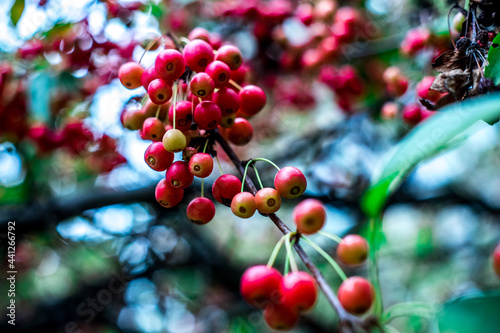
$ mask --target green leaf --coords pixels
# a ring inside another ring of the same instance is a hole
[[[12,22],[14,26],[16,26],[20,18],[21,17],[25,7],[25,0],[15,0],[15,1],[12,7],[11,8],[10,17]]]
[[[470,133],[486,126],[481,120],[488,122],[496,120],[500,115],[500,93],[494,93],[470,99],[446,107],[419,125],[402,140],[385,158],[372,181],[372,184],[363,196],[361,203],[362,209],[368,216],[373,218],[378,217],[391,194],[396,190],[404,179],[417,164],[458,143],[465,139]]]
[[[488,53],[488,61],[489,65],[485,69],[485,77],[490,78],[494,81],[495,85],[500,84],[500,35],[497,35],[494,39]]]
[[[388,308],[384,313],[381,319],[381,323],[384,324],[388,323],[392,320],[399,317],[405,317],[416,316],[426,318],[433,318],[436,314],[436,310],[435,306],[424,303],[412,302],[414,303],[402,303],[394,305]]]
[[[500,291],[495,291],[480,296],[468,297],[462,298],[448,303],[444,307],[438,314],[439,333],[498,333],[500,326]]]

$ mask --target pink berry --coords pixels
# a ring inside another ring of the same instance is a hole
[[[249,85],[242,88],[239,93],[240,101],[240,109],[245,113],[250,115],[254,115],[260,111],[264,107],[266,103],[266,96],[262,89],[254,85]]]
[[[212,46],[208,43],[204,41],[199,39],[195,39],[187,44],[184,48],[183,52],[186,65],[191,69],[196,72],[203,72],[210,62],[212,62],[214,58]]]
[[[224,205],[229,207],[231,206],[231,202],[235,195],[239,193],[241,190],[242,183],[241,183],[240,179],[233,175],[229,174],[224,174],[217,178],[213,184],[212,189],[212,194],[215,199],[220,203]]]
[[[189,168],[191,173],[195,176],[201,178],[206,178],[212,173],[213,169],[213,159],[209,154],[205,153],[195,153],[189,161]]]
[[[215,129],[220,123],[222,117],[220,108],[214,103],[210,101],[203,101],[195,108],[194,115],[194,120],[200,129],[209,130]]]
[[[259,306],[264,302],[269,300],[274,301],[280,298],[279,288],[281,283],[282,277],[279,271],[272,267],[269,267],[265,265],[258,265],[247,268],[241,278],[240,291],[242,296],[246,302],[255,306]]]
[[[295,272],[291,272],[284,276],[281,282],[280,289],[283,298],[282,300],[284,305],[296,311],[308,311],[315,305],[318,297],[318,289],[315,279],[309,274],[302,271]]]
[[[431,76],[426,76],[417,84],[416,89],[419,98],[425,99],[430,101],[434,103],[436,102],[441,98],[442,94],[436,90],[432,90],[431,87],[435,79],[435,77]]]
[[[307,185],[307,181],[305,177],[302,172],[298,169],[294,167],[285,167],[280,170],[276,175],[274,181],[275,188],[279,192],[281,196],[288,199],[292,199],[298,197],[304,193],[306,189]]]
[[[367,280],[361,277],[354,276],[347,279],[341,285],[338,292],[338,297],[340,302],[346,311],[352,314],[359,315],[363,314],[369,310],[372,305],[375,298],[374,290],[372,284]]]
[[[189,40],[200,39],[208,43],[210,43],[210,34],[206,29],[199,27],[197,27],[190,31],[187,37]]]
[[[230,78],[230,73],[231,71],[228,65],[221,61],[215,60],[209,64],[205,70],[206,73],[212,78],[216,88],[221,88],[225,87],[228,83]]]
[[[344,264],[354,266],[362,264],[366,259],[368,255],[368,243],[365,238],[358,235],[348,235],[343,238],[341,243],[337,246],[337,259],[344,263]]]
[[[259,212],[263,214],[270,214],[274,213],[280,209],[281,205],[281,198],[279,194],[275,189],[271,188],[263,188],[255,194],[255,199],[256,207]]]
[[[229,67],[231,71],[235,71],[241,66],[243,62],[243,58],[239,49],[232,45],[224,45],[218,49],[217,53],[216,60],[220,61],[224,63]]]
[[[148,87],[151,82],[152,81],[159,78],[156,73],[154,65],[153,65],[144,70],[144,71],[141,77],[141,84],[147,91],[148,89]]]
[[[149,85],[147,90],[151,101],[157,105],[165,104],[168,100],[169,101],[172,95],[172,89],[169,83],[161,79],[154,79]]]
[[[145,152],[144,158],[146,162],[153,170],[158,171],[165,171],[172,163],[174,158],[174,154],[165,150],[163,146],[162,142],[154,142],[149,145]]]
[[[175,105],[176,121],[176,129],[183,131],[191,129],[192,119],[192,114],[194,109],[192,103],[185,101],[180,101]],[[168,117],[171,124],[173,122],[174,106],[172,105],[169,109]]]
[[[142,130],[144,137],[148,140],[157,141],[161,141],[165,132],[165,128],[163,123],[157,118],[153,117],[146,118],[143,124]]]
[[[253,194],[249,192],[240,192],[233,197],[231,204],[231,209],[233,213],[237,216],[241,218],[249,218],[255,214],[256,208],[255,199]]]
[[[190,90],[194,96],[201,97],[201,98],[206,97],[213,93],[215,86],[213,79],[206,73],[201,72],[194,75],[190,83]]]
[[[190,172],[188,163],[184,161],[177,161],[172,164],[168,169],[166,173],[166,178],[167,182],[171,187],[180,189],[184,189],[190,186],[194,179],[194,176]]]
[[[194,223],[200,225],[206,224],[212,220],[215,215],[215,207],[213,202],[207,198],[203,197],[199,197],[192,200],[189,204],[187,208],[187,217]]]
[[[236,113],[239,108],[240,104],[239,96],[234,90],[224,87],[213,93],[213,97],[212,98],[213,102],[217,104],[221,110],[223,116],[228,116]]]
[[[232,143],[236,145],[244,145],[248,143],[252,139],[253,135],[253,128],[251,124],[247,120],[243,118],[238,117],[234,119],[234,124],[229,128],[228,128],[226,133],[228,140]]]
[[[306,199],[299,203],[294,209],[292,215],[298,231],[304,234],[313,234],[322,228],[326,220],[326,213],[324,205],[320,201],[316,199]]]
[[[185,63],[184,58],[180,52],[176,50],[172,49],[168,49],[159,53],[156,58],[155,63],[155,70],[158,76],[167,81],[172,81],[176,80],[181,77],[185,70]]]
[[[405,123],[411,126],[417,125],[423,118],[422,115],[422,111],[420,107],[414,104],[410,104],[405,106],[402,112],[402,118]]]
[[[185,192],[181,189],[174,188],[168,185],[166,179],[161,179],[157,185],[155,191],[155,195],[156,199],[162,206],[166,208],[170,208],[176,206],[182,199]]]
[[[123,86],[129,89],[135,89],[141,86],[141,79],[144,69],[142,66],[135,62],[129,62],[122,65],[119,70],[118,75],[119,79]]]

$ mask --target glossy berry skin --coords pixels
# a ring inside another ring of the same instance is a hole
[[[282,197],[289,199],[297,198],[305,192],[307,185],[307,181],[305,177],[302,172],[298,169],[294,167],[285,167],[278,171],[276,175],[274,180],[274,184],[276,189]]]
[[[249,192],[241,192],[236,194],[233,199],[231,203],[231,209],[233,213],[237,216],[241,218],[249,218],[254,215],[256,210],[256,206],[255,199],[253,194]]]
[[[225,87],[228,83],[230,79],[230,73],[231,71],[228,65],[221,61],[215,60],[209,64],[205,70],[206,74],[207,74],[212,78],[216,88],[221,88]]]
[[[163,207],[167,208],[171,208],[175,206],[182,200],[184,193],[182,189],[173,188],[167,184],[166,179],[161,179],[157,185],[155,191],[155,195],[156,199]]]
[[[220,108],[214,103],[210,101],[203,101],[194,109],[194,120],[200,129],[209,130],[215,129],[220,123],[222,116]]]
[[[205,41],[208,43],[210,43],[210,34],[206,29],[199,27],[197,27],[195,28],[189,32],[188,36],[187,36],[189,40],[200,39]]]
[[[233,125],[227,129],[226,134],[229,141],[234,144],[239,146],[247,144],[252,139],[253,135],[253,128],[251,124],[245,119],[240,117],[236,117]]]
[[[267,301],[275,301],[279,300],[280,296],[279,290],[282,278],[282,276],[279,271],[272,267],[269,267],[265,265],[258,265],[247,268],[241,278],[240,285],[240,292],[245,301],[252,305],[260,307]]]
[[[244,87],[239,91],[240,105],[240,110],[245,113],[250,115],[254,115],[258,113],[266,104],[266,96],[262,89],[254,85],[249,85]]]
[[[152,81],[159,78],[156,73],[154,65],[153,65],[144,70],[144,71],[141,77],[141,84],[147,91],[148,89],[148,87],[151,82]]]
[[[190,173],[188,163],[184,161],[177,161],[172,164],[167,170],[165,179],[166,178],[168,185],[174,188],[180,189],[184,189],[191,185],[195,177]]]
[[[493,256],[493,267],[496,274],[500,277],[500,244],[498,244],[494,251]]]
[[[224,63],[229,67],[231,71],[237,70],[241,66],[243,62],[243,58],[239,49],[232,45],[224,45],[218,49],[217,53],[216,60],[220,61]]]
[[[192,103],[187,101],[180,101],[175,105],[176,119],[175,118],[176,124],[176,129],[183,131],[189,130],[191,128],[192,120],[192,113],[194,109]],[[169,109],[168,117],[171,124],[173,124],[174,106],[172,105]]]
[[[196,72],[203,72],[210,62],[212,62],[214,58],[212,46],[208,43],[202,40],[197,39],[188,43],[184,48],[184,57],[186,65],[191,69]]]
[[[203,72],[201,72],[194,75],[190,83],[190,89],[193,95],[202,98],[206,97],[213,93],[215,86],[214,82],[211,76]]]
[[[146,118],[146,117],[142,111],[143,110],[127,110],[123,113],[122,122],[123,126],[129,130],[137,130],[142,129],[143,124]]]
[[[203,197],[199,197],[192,200],[189,204],[187,208],[187,217],[194,223],[200,225],[206,224],[212,220],[215,215],[215,208],[214,204],[210,199]]]
[[[295,311],[307,311],[313,308],[316,303],[318,296],[318,288],[316,282],[312,276],[306,272],[302,271],[295,272],[291,272],[284,276],[281,283],[280,288],[283,304]]]
[[[165,171],[172,163],[174,158],[174,154],[165,150],[163,146],[162,142],[154,142],[149,145],[145,152],[144,158],[147,165],[156,171]]]
[[[169,152],[174,153],[182,151],[186,146],[187,144],[186,137],[180,130],[176,129],[169,129],[164,135],[162,140],[164,148]]]
[[[236,194],[240,193],[242,184],[239,178],[233,175],[229,174],[224,174],[217,178],[213,184],[212,189],[212,194],[215,199],[220,203],[226,206],[230,207],[232,200]]]
[[[148,140],[157,141],[161,141],[165,133],[165,128],[162,122],[158,118],[152,117],[146,118],[143,124],[142,130],[144,137]]]
[[[293,310],[286,306],[278,304],[270,304],[266,306],[263,314],[265,319],[266,323],[271,329],[281,331],[288,331],[295,327],[299,319],[299,313]]]
[[[306,199],[299,203],[294,209],[292,214],[294,222],[297,227],[298,231],[304,234],[313,234],[322,228],[326,220],[326,213],[324,205],[318,200],[314,199]]]
[[[419,106],[412,104],[405,106],[402,112],[402,118],[405,123],[411,126],[415,126],[416,125],[421,121],[423,120],[421,108]]]
[[[148,94],[150,98],[151,102],[157,105],[162,105],[169,101],[172,96],[172,89],[169,83],[161,79],[155,79],[149,84],[148,89]]]
[[[235,120],[236,116],[233,114],[234,115],[224,116],[221,119],[220,127],[225,128],[223,129],[229,128],[234,125]]]
[[[338,294],[339,301],[347,312],[356,315],[360,315],[365,313],[369,310],[373,303],[375,296],[374,290],[372,284],[367,280],[361,277],[354,276],[349,278],[342,283],[339,289]]]
[[[430,89],[435,79],[435,77],[431,76],[426,76],[417,84],[416,89],[417,94],[419,98],[425,99],[430,101],[434,103],[438,101],[441,98],[442,94],[436,90],[432,90]]]
[[[129,62],[122,65],[119,70],[118,75],[119,79],[123,86],[129,89],[135,89],[141,86],[141,78],[144,71],[143,67],[137,63],[133,62]]]
[[[212,173],[213,169],[213,159],[209,154],[205,153],[195,153],[189,161],[189,168],[191,173],[195,176],[201,178],[206,178]]]
[[[337,259],[344,263],[344,264],[354,266],[362,264],[366,259],[368,255],[368,251],[369,247],[366,239],[358,235],[346,235],[342,240],[342,241],[337,248]]]
[[[172,49],[168,49],[160,52],[157,56],[155,62],[155,70],[158,76],[167,81],[173,81],[179,78],[184,73],[186,65],[184,59],[182,55],[179,51]]]
[[[263,188],[255,194],[255,199],[256,207],[259,212],[263,214],[270,214],[274,213],[280,209],[281,205],[281,197],[275,189],[271,188]]]
[[[223,117],[228,116],[234,114],[238,111],[240,104],[239,95],[232,89],[225,87],[213,93],[212,99],[214,103],[218,105],[221,110]]]

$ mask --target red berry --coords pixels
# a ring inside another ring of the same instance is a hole
[[[187,208],[187,216],[192,222],[196,224],[201,225],[205,224],[211,221],[215,215],[215,207],[213,202],[207,198],[203,197],[199,197],[192,200],[189,204]]]
[[[239,108],[240,104],[239,96],[234,90],[224,87],[213,93],[213,97],[212,98],[213,102],[217,104],[221,110],[223,117],[231,115],[236,113]]]
[[[262,306],[265,301],[278,301],[280,298],[280,294],[279,290],[282,278],[280,272],[274,268],[263,265],[258,265],[247,268],[241,278],[240,291],[242,296],[246,302],[255,306]]]
[[[417,84],[416,89],[419,98],[425,99],[435,103],[436,102],[441,98],[442,94],[436,90],[432,90],[431,87],[435,79],[435,77],[431,76],[426,76]]]
[[[215,86],[214,82],[211,76],[203,72],[195,74],[190,83],[190,90],[194,96],[201,97],[201,98],[206,97],[213,93]]]
[[[231,204],[231,209],[234,214],[239,217],[244,218],[249,218],[254,215],[256,210],[256,206],[255,199],[253,194],[249,192],[240,192],[233,197]]]
[[[242,185],[241,181],[236,176],[228,174],[224,174],[217,178],[213,184],[212,189],[212,194],[215,199],[220,203],[224,205],[229,207],[231,206],[231,202],[233,198],[236,194],[240,193]]]
[[[169,129],[164,135],[162,139],[162,142],[164,147],[166,151],[173,153],[179,152],[183,150],[186,146],[187,142],[186,137],[180,130],[176,129]]]
[[[210,62],[212,62],[214,58],[212,46],[208,43],[204,41],[199,39],[195,39],[187,44],[184,48],[183,52],[186,65],[191,69],[196,72],[203,72]]]
[[[359,315],[363,314],[369,310],[373,303],[375,296],[374,290],[372,284],[364,278],[355,276],[356,277],[351,277],[344,281],[339,288],[338,295],[339,300],[345,310],[352,314]]]
[[[158,171],[165,171],[172,163],[174,158],[174,154],[170,152],[166,151],[162,143],[163,142],[154,142],[149,145],[145,152],[144,158],[148,166],[150,166],[153,170]]]
[[[200,129],[209,130],[215,129],[220,123],[222,117],[220,108],[214,103],[210,101],[203,101],[194,109],[194,120]]]
[[[494,251],[493,256],[493,267],[496,274],[500,277],[500,244],[498,244]]]
[[[255,201],[256,207],[259,212],[263,214],[270,214],[274,213],[280,209],[281,205],[281,198],[279,194],[275,189],[271,188],[264,188],[260,190],[255,194]]]
[[[306,199],[298,204],[293,211],[293,219],[298,231],[304,234],[313,234],[322,228],[325,222],[326,218],[326,213],[324,205],[318,200],[314,199]]]
[[[346,235],[342,240],[337,249],[337,258],[343,263],[347,265],[353,265],[353,266],[361,264],[365,261],[368,255],[368,244],[365,238],[358,235]]]
[[[200,39],[205,41],[208,43],[210,43],[210,34],[206,29],[199,27],[197,27],[190,31],[187,37],[189,40]]]
[[[260,111],[264,107],[266,103],[266,96],[262,89],[254,85],[249,85],[244,87],[239,91],[240,103],[240,109],[245,113],[250,115],[254,115]]]
[[[157,118],[153,117],[148,117],[150,118],[145,119],[144,124],[143,122],[142,130],[144,137],[148,140],[157,141],[161,141],[165,132],[165,128],[163,123]]]
[[[266,306],[264,312],[264,316],[266,323],[271,329],[284,331],[291,330],[297,323],[299,319],[299,314],[295,311],[286,306],[278,304],[270,304]]]
[[[235,120],[236,116],[234,113],[233,115],[225,116],[224,115],[221,119],[220,127],[224,128],[225,129],[230,127],[234,125]],[[226,139],[225,133],[223,135]]]
[[[185,63],[184,58],[180,52],[176,50],[172,49],[164,50],[157,55],[155,62],[155,70],[158,76],[167,81],[172,81],[176,80],[181,77],[185,70]]]
[[[185,101],[180,101],[175,105],[176,121],[176,128],[182,131],[189,130],[191,127],[193,115],[192,114],[194,109],[192,103]],[[171,124],[173,124],[174,106],[172,105],[169,109],[168,117]]]
[[[212,78],[216,88],[221,88],[225,87],[228,83],[230,79],[230,69],[228,65],[221,61],[216,60],[210,63],[204,71]]]
[[[176,206],[182,199],[185,192],[181,189],[173,188],[167,184],[166,179],[161,179],[157,185],[155,191],[155,195],[156,199],[162,206],[166,208],[170,208]]]
[[[195,176],[201,178],[206,178],[212,173],[213,169],[213,159],[209,154],[205,153],[195,153],[189,161],[189,168],[191,173]]]
[[[281,282],[280,289],[283,298],[282,300],[284,305],[296,311],[308,311],[315,305],[318,297],[318,290],[316,282],[310,274],[302,271],[295,272],[291,272],[284,276]]]
[[[166,178],[167,182],[171,187],[180,189],[184,189],[191,185],[195,177],[190,173],[188,163],[184,161],[177,161],[172,164],[168,169],[166,173]]]
[[[305,192],[307,186],[307,182],[305,177],[302,172],[298,169],[294,167],[285,167],[278,171],[275,177],[274,182],[275,187],[281,196],[288,199],[292,199],[298,197]]]
[[[252,139],[253,135],[253,128],[251,124],[246,119],[239,117],[234,119],[234,123],[231,127],[226,130],[227,137],[230,142],[236,145],[244,145],[248,143]]]
[[[138,130],[142,129],[143,124],[146,118],[145,114],[140,110],[127,110],[123,112],[122,122],[123,126],[129,130]]]
[[[249,71],[250,70],[248,66],[244,65],[243,65],[238,68],[239,69],[233,70],[231,72],[231,79],[235,82],[239,84],[241,84],[246,80],[247,74]]]
[[[123,86],[129,89],[135,89],[141,86],[141,78],[144,71],[143,67],[137,63],[133,62],[129,62],[122,65],[119,70],[118,75],[119,79]]]
[[[147,90],[151,101],[152,102],[157,105],[163,104],[169,101],[172,95],[172,89],[169,83],[161,79],[154,79],[149,85]]]
[[[417,125],[422,119],[423,119],[421,110],[422,111],[420,107],[414,104],[410,104],[405,106],[402,113],[402,118],[405,123],[411,126]]]
[[[141,84],[147,91],[148,89],[148,87],[151,82],[152,81],[158,78],[159,78],[156,73],[154,65],[153,65],[144,70],[144,71],[141,77]]]
[[[232,45],[224,45],[218,49],[217,53],[216,60],[220,61],[224,63],[229,67],[231,71],[235,71],[241,66],[243,62],[243,58],[239,49]]]

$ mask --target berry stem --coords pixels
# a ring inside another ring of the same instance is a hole
[[[217,155],[215,157],[219,170],[222,176],[223,175],[224,175],[222,168]]]
[[[261,189],[263,189],[263,185],[260,178],[257,168],[254,166],[255,175],[257,179]]]
[[[294,257],[294,254],[292,250],[290,238],[292,238],[290,237],[296,233],[292,232],[290,233],[288,233],[285,238],[285,243],[288,255],[290,258],[290,266],[293,272],[294,272],[298,271],[298,267]]]
[[[339,237],[339,236],[332,234],[319,230],[317,233],[322,235],[326,237],[331,239],[340,244],[342,242],[342,238]]]
[[[347,278],[346,275],[340,267],[331,256],[322,249],[316,244],[312,241],[302,235],[301,237],[312,247],[321,255],[328,261],[342,279],[344,282]]]
[[[290,263],[290,255],[287,250],[284,271],[284,275],[287,275],[289,271]]]
[[[244,170],[242,182],[241,191],[242,192],[244,191],[245,181],[247,174],[248,168],[253,162],[253,161],[251,158],[247,163]]]
[[[141,64],[141,62],[144,56],[153,46],[156,43],[161,39],[164,37],[160,36],[154,40],[150,41],[147,46],[140,58],[138,62],[138,64]]]
[[[268,163],[272,165],[279,171],[280,169],[275,163],[268,159],[264,158],[256,158],[252,160],[257,161],[263,161]]]
[[[157,107],[156,116],[154,117],[159,118],[159,114],[161,109],[161,105],[158,105]]]
[[[230,85],[231,84],[239,90],[240,90],[243,88],[233,80],[231,78],[229,81]]]
[[[272,267],[273,266],[280,249],[282,245],[285,240],[286,235],[283,235],[278,242],[274,248],[272,253],[268,261],[267,265],[268,267]]]
[[[173,129],[176,129],[176,113],[177,95],[177,83],[174,84],[173,101]]]
[[[204,146],[203,153],[205,153],[208,145],[209,139],[208,137]]]
[[[380,283],[378,269],[376,251],[379,241],[379,235],[381,231],[381,220],[373,218],[369,222],[369,259],[370,257],[369,263],[368,272],[370,279],[373,284],[375,291],[375,299],[374,314],[381,316],[383,311],[383,307]]]

